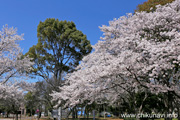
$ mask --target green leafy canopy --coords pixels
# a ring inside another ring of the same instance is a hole
[[[37,32],[38,42],[37,44],[31,47],[26,55],[29,55],[29,57],[33,58],[34,63],[35,61],[34,70],[31,72],[33,73],[40,76],[44,78],[48,77],[51,73],[57,78],[63,71],[68,72],[72,72],[77,65],[78,65],[80,60],[86,55],[91,52],[92,48],[90,42],[84,34],[80,31],[76,29],[76,25],[72,22],[66,21],[59,21],[58,19],[50,18],[43,21],[45,22],[40,22],[37,28]]]

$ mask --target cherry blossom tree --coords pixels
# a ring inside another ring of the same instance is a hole
[[[33,64],[28,57],[23,57],[22,51],[20,47],[19,46],[18,42],[22,40],[23,40],[23,35],[17,35],[17,30],[13,28],[8,28],[7,24],[5,27],[4,26],[1,32],[0,30],[0,83],[3,84],[4,84],[11,79],[17,77],[22,76],[26,76],[25,71],[27,72],[30,71],[31,65],[33,65]]]
[[[83,60],[75,72],[67,75],[67,85],[60,88],[62,92],[55,92],[51,94],[54,100],[58,100],[60,105],[64,101],[66,101],[65,106],[72,106],[83,103],[85,101],[92,103],[93,101],[100,102],[104,99],[112,104],[122,99],[125,99],[124,94],[136,93],[137,91],[141,91],[155,93],[162,93],[165,97],[164,104],[165,102],[167,112],[173,112],[172,103],[175,97],[179,99],[180,95],[179,87],[180,87],[179,79],[180,47],[180,0],[175,0],[175,1],[164,6],[158,5],[154,12],[138,12],[134,14],[128,14],[119,18],[109,22],[109,26],[103,25],[100,29],[104,32],[104,36],[94,47],[94,52],[84,57]]]
[[[13,108],[19,109],[24,100],[24,90],[32,90],[33,86],[31,83],[28,83],[22,80],[27,79],[27,71],[28,73],[31,69],[31,67],[33,64],[28,57],[24,57],[18,43],[21,40],[23,40],[23,35],[17,35],[17,30],[13,28],[8,28],[7,24],[6,26],[3,27],[2,31],[0,31],[0,100],[4,105],[9,104],[11,104],[15,107]]]

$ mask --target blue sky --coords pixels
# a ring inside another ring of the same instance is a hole
[[[83,33],[87,35],[88,40],[90,40],[92,45],[96,44],[99,39],[102,35],[102,33],[98,27],[104,25],[108,25],[108,21],[113,20],[113,18],[118,18],[121,16],[126,15],[126,13],[131,13],[135,10],[137,5],[148,0],[2,0],[0,4],[0,25],[1,29],[6,23],[11,27],[16,27],[18,30],[18,34],[24,33],[24,41],[20,42],[20,46],[24,49],[25,54],[33,44],[34,46],[37,42],[37,27],[40,21],[43,21],[47,18],[56,18],[62,20],[73,21],[76,25],[77,29],[82,31]]]

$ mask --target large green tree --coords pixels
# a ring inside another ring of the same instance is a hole
[[[44,103],[49,110],[51,110],[55,104],[55,102],[51,103],[51,96],[48,95],[52,93],[52,91],[59,91],[59,87],[64,83],[63,79],[66,74],[71,72],[75,70],[74,69],[79,63],[83,57],[84,56],[90,53],[92,49],[90,42],[84,34],[80,31],[76,29],[76,25],[72,22],[66,21],[59,21],[58,19],[50,18],[43,21],[45,22],[40,22],[37,28],[37,32],[38,42],[37,44],[32,46],[26,54],[26,55],[30,57],[35,64],[34,63],[33,69],[31,72],[32,75],[38,76],[42,77],[45,81],[39,82],[35,85],[39,85],[38,89],[36,89],[37,92],[41,94],[41,102]]]
[[[165,4],[170,3],[176,0],[149,0],[147,1],[142,4],[140,4],[138,5],[136,10],[134,11],[137,12],[146,11],[147,12],[151,12],[156,10],[156,5],[167,5]]]
[[[92,48],[90,42],[84,34],[80,31],[76,29],[76,25],[72,22],[66,21],[59,21],[58,19],[50,18],[43,21],[45,22],[40,22],[37,28],[37,32],[38,42],[37,44],[31,47],[26,55],[29,55],[30,59],[31,57],[35,63],[32,73],[40,76],[48,82],[49,78],[54,77],[54,79],[57,79],[55,83],[58,87],[61,83],[59,79],[62,79],[62,74],[69,72],[72,72],[77,65],[78,65],[80,61],[83,57],[84,56],[91,52]]]

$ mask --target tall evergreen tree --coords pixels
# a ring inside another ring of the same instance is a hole
[[[55,77],[55,79],[61,79],[62,76],[61,76],[63,72],[72,72],[77,65],[78,65],[80,61],[83,57],[84,56],[91,52],[92,48],[90,42],[84,34],[80,31],[76,29],[76,25],[72,22],[64,21],[59,21],[58,19],[50,18],[44,21],[39,23],[37,30],[38,43],[30,48],[27,54],[25,55],[30,55],[28,56],[34,59],[32,60],[36,63],[34,64],[32,73],[40,76],[47,80],[52,77]],[[60,85],[59,80],[56,81],[56,85]]]
[[[66,21],[59,21],[58,19],[50,18],[43,21],[45,22],[40,22],[37,28],[37,32],[38,42],[37,44],[31,47],[26,55],[27,55],[32,59],[35,64],[32,71],[31,72],[32,74],[37,76],[41,76],[45,81],[43,81],[36,84],[41,86],[36,90],[42,92],[42,98],[50,110],[53,107],[55,103],[51,103],[51,97],[48,95],[51,94],[53,90],[54,91],[59,91],[59,87],[64,83],[63,79],[66,74],[71,72],[75,70],[74,69],[79,63],[82,58],[86,55],[91,52],[92,48],[90,42],[84,34],[80,31],[76,29],[76,25],[72,22]],[[41,82],[44,86],[40,85]]]

